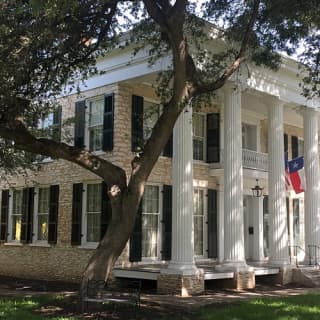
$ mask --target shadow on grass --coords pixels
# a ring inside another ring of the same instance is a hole
[[[0,298],[0,319],[7,320],[38,320],[47,319],[47,317],[38,313],[37,311],[41,310],[43,306],[48,305],[52,305],[55,301],[56,297],[32,297],[28,298]],[[49,318],[52,320],[75,320],[78,318],[71,317],[60,316],[56,317]]]
[[[212,306],[202,309],[197,319],[206,320],[216,319],[223,320],[257,320],[255,319],[264,320],[316,320],[320,319],[320,294],[309,294],[307,295],[302,295],[283,298],[264,298],[240,302],[238,304],[228,305],[224,305],[224,307],[217,308],[217,306]]]

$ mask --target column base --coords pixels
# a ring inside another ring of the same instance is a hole
[[[247,265],[245,261],[229,261],[225,260],[222,262],[223,263],[216,266],[215,267],[216,270],[219,271],[223,272],[224,271],[241,272],[252,271],[255,269]]]
[[[293,266],[289,265],[281,267],[280,268],[279,273],[275,275],[269,277],[271,283],[274,284],[286,285],[293,282],[294,278],[294,270],[297,269]]]
[[[161,273],[164,274],[177,274],[186,276],[187,275],[195,275],[202,271],[201,270],[197,268],[195,264],[193,263],[188,263],[190,264],[184,263],[171,261],[168,266],[167,268],[161,270]]]
[[[200,271],[196,274],[190,275],[176,274],[160,273],[157,279],[157,293],[162,294],[177,295],[185,297],[200,294],[204,292],[204,273]]]

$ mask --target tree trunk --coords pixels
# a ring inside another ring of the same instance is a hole
[[[123,196],[117,199],[116,203],[112,205],[112,217],[111,222],[103,238],[100,242],[92,257],[90,259],[83,274],[80,288],[81,292],[85,292],[87,287],[88,280],[102,280],[106,282],[118,258],[121,254],[133,230],[139,202],[139,196],[134,197],[129,197]]]

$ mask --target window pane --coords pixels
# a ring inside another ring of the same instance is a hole
[[[159,186],[146,186],[143,198],[142,207],[142,257],[156,257],[158,250],[159,224]]]
[[[17,215],[12,217],[12,239],[15,240],[20,241],[21,239],[21,215]]]
[[[99,242],[100,238],[101,228],[101,183],[98,184],[88,184],[87,187],[87,228],[86,233],[87,231],[87,237],[86,242]]]
[[[142,219],[142,256],[145,257],[156,257],[157,255],[158,230],[158,215],[147,214],[143,214]]]
[[[203,114],[193,113],[193,159],[196,160],[204,160],[204,150],[205,130],[205,117]]]
[[[49,188],[41,188],[40,190],[39,188],[38,207],[38,224],[37,228],[38,234],[38,240],[48,240],[48,227],[49,207],[49,199],[50,195]]]
[[[101,126],[97,126],[95,127],[89,128],[89,147],[91,151],[95,151],[102,150],[103,134],[103,127]]]
[[[157,121],[160,115],[160,106],[159,104],[151,103],[153,102],[144,101],[144,105],[143,124],[143,133],[144,141],[146,141],[150,136],[152,132],[153,128]]]
[[[100,125],[104,124],[103,123],[104,104],[104,100],[102,99],[93,101],[90,102],[89,117],[89,127]]]
[[[88,211],[87,218],[87,242],[99,242],[100,238],[100,234],[101,230],[100,225],[100,220],[101,214],[100,212],[96,213],[89,213]]]
[[[38,213],[47,214],[49,213],[49,188],[41,188],[40,190],[39,188],[39,192],[38,209]]]
[[[23,191],[21,190],[14,190],[13,195],[13,200],[12,219],[12,240],[15,240],[20,241],[21,239],[21,225],[22,207],[22,203]]]
[[[48,215],[46,214],[40,214],[42,215],[38,215],[38,240],[43,240],[47,241],[48,239]]]
[[[204,226],[204,190],[198,189],[194,189],[194,199],[193,197],[194,207],[193,213],[194,215],[194,245],[195,255],[202,256],[203,254],[203,248]]]

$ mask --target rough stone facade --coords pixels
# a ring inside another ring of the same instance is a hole
[[[241,271],[237,272],[234,272],[234,277],[231,279],[227,279],[223,280],[223,287],[233,289],[239,290],[246,289],[251,289],[255,287],[255,275],[254,271]]]
[[[157,281],[157,289],[158,293],[163,294],[171,294],[175,295],[188,296],[200,294],[204,292],[204,276],[203,272],[199,272],[198,274],[194,275],[165,274],[159,274]]]

